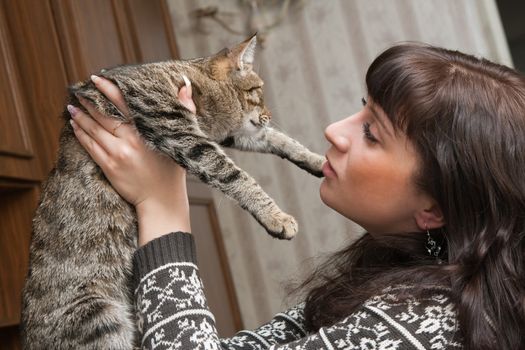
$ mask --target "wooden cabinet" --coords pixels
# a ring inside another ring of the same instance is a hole
[[[58,145],[58,136],[63,124],[61,116],[64,106],[66,87],[73,82],[83,79],[103,68],[123,64],[162,60],[178,56],[168,8],[164,0],[0,0],[0,349],[18,348],[18,325],[20,318],[21,291],[27,271],[32,218],[40,193],[40,186],[53,166]],[[210,239],[199,252],[205,268],[202,272],[214,287],[208,291],[211,306],[223,321],[223,335],[230,335],[241,327],[240,318],[220,234],[214,220],[214,207],[208,190],[196,184],[189,186],[190,198],[195,211],[193,221],[208,223],[199,226]],[[209,259],[220,259],[220,263],[210,263]]]

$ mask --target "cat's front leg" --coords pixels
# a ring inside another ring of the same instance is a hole
[[[281,132],[269,127],[263,127],[256,133],[239,133],[225,140],[221,144],[227,147],[235,148],[240,150],[275,154],[294,163],[299,167],[318,177],[322,177],[322,164],[326,161],[325,157],[312,152],[304,146],[294,139]]]
[[[198,177],[202,181],[221,191],[226,195],[238,202],[241,207],[249,212],[266,230],[272,236],[281,239],[290,239],[294,237],[298,230],[297,222],[292,216],[282,211],[273,200],[256,182],[250,175],[238,167],[234,163],[220,148],[217,144],[196,135],[177,133],[175,138],[171,138],[155,144],[157,149],[173,158],[179,164]]]

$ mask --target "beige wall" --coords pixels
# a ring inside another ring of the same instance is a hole
[[[265,49],[259,50],[257,60],[258,70],[265,81],[266,98],[274,116],[274,127],[284,130],[316,152],[324,154],[328,146],[323,136],[323,129],[330,123],[355,112],[360,106],[360,99],[364,93],[364,73],[371,60],[383,50],[398,41],[417,40],[486,57],[509,65],[511,61],[494,0],[308,0],[299,12],[293,13],[278,27],[269,34]],[[286,294],[283,287],[292,277],[300,275],[299,269],[310,264],[308,258],[337,249],[360,232],[359,228],[324,206],[317,195],[320,181],[277,157],[249,153],[229,152],[238,165],[253,175],[282,208],[296,217],[300,225],[299,235],[289,243],[270,238],[252,218],[220,193],[214,193],[243,318],[246,327],[253,328],[266,321],[289,304],[284,298]],[[239,30],[247,27],[247,13],[240,0],[207,1],[203,0],[169,0],[180,54],[184,58],[208,55],[244,39],[244,36],[229,33],[213,22],[205,21],[208,35],[196,33],[188,14],[193,9],[207,5],[218,5],[221,11],[233,13],[232,17],[220,17]]]

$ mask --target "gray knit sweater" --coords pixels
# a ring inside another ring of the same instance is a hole
[[[366,301],[360,309],[330,327],[324,327],[315,333],[308,333],[304,327],[303,303],[277,315],[267,323],[254,330],[242,330],[230,339],[220,339],[217,334],[214,317],[207,305],[196,261],[195,244],[191,234],[178,232],[169,234],[154,240],[137,250],[134,257],[135,293],[139,330],[141,334],[143,349],[269,349],[294,350],[311,349],[458,349],[462,348],[455,309],[448,297],[446,290],[437,290],[425,299],[408,298],[401,302],[396,297],[400,287],[406,293],[408,287],[401,286],[385,288],[381,294]]]

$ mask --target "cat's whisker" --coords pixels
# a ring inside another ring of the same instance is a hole
[[[274,120],[270,121],[270,126],[274,129],[278,131],[284,132],[284,128],[283,128],[278,124],[274,121],[272,121]]]

